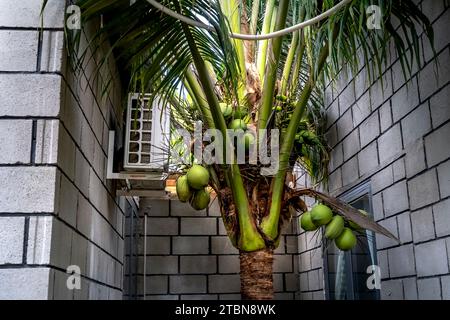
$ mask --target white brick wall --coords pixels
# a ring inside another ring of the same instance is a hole
[[[43,34],[39,37],[41,22],[40,16],[42,0],[0,0],[0,119],[0,178],[3,183],[0,194],[0,298],[65,299],[95,298],[114,299],[121,298],[123,260],[123,212],[118,205],[114,189],[107,186],[105,177],[107,133],[111,126],[116,126],[121,102],[121,87],[113,59],[109,63],[109,70],[103,70],[103,79],[110,78],[108,72],[115,78],[113,85],[114,91],[109,92],[101,99],[102,84],[92,74],[97,68],[95,59],[91,59],[81,78],[72,72],[66,60],[64,41],[64,15],[66,0],[49,0],[43,16]],[[80,265],[83,276],[82,290],[76,293],[67,290],[65,283],[67,276],[63,271],[71,264]],[[20,268],[12,270],[3,268],[9,264],[21,264]],[[92,25],[87,32],[95,31],[98,26]],[[86,45],[89,41],[84,38],[82,42]]]
[[[374,218],[401,240],[400,244],[377,234],[378,262],[382,270],[381,299],[446,299],[448,295],[443,288],[448,288],[450,228],[449,230],[450,162],[450,114],[448,104],[450,88],[450,49],[448,35],[450,9],[447,1],[440,0],[433,3],[422,1],[423,12],[429,14],[435,28],[438,69],[439,73],[436,78],[436,64],[432,57],[428,40],[423,39],[424,55],[426,64],[420,67],[414,66],[412,77],[405,82],[399,62],[394,56],[384,71],[385,90],[383,95],[379,81],[370,87],[360,79],[364,77],[363,71],[353,80],[340,81],[332,90],[330,86],[326,91],[329,122],[328,136],[334,150],[331,158],[329,191],[338,195],[370,178]],[[367,104],[362,106],[348,91],[354,85],[358,97],[370,91],[370,100],[366,97]],[[300,256],[300,270],[311,271],[311,264]],[[355,149],[356,139],[358,133],[361,148]],[[344,150],[344,162],[341,158],[341,143]],[[354,160],[353,153],[357,153],[358,165]],[[340,115],[335,111],[338,100]],[[378,160],[374,155],[374,150],[378,150]],[[349,108],[353,111],[352,116],[347,113]],[[312,294],[304,298],[313,298]]]

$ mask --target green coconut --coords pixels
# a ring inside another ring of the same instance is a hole
[[[360,231],[364,229],[363,228],[354,222],[350,220],[348,222],[350,228],[356,231]],[[359,212],[363,215],[367,217],[368,215],[368,213],[367,212],[363,210],[359,210]]]
[[[187,176],[185,175],[178,178],[176,184],[176,193],[177,191],[178,199],[182,202],[187,202],[192,196],[192,192],[188,182]]]
[[[311,211],[310,213],[309,211],[302,214],[300,222],[301,226],[302,229],[306,231],[313,231],[317,229],[318,227],[313,222],[311,218]]]
[[[340,236],[344,229],[344,220],[341,216],[337,215],[333,217],[333,218],[330,222],[326,227],[325,233],[325,237],[331,240],[333,240]]]
[[[239,119],[234,119],[230,124],[230,129],[235,130],[247,130],[247,126],[245,122],[243,120]]]
[[[208,170],[202,166],[198,165],[193,165],[188,171],[186,177],[187,175],[187,180],[190,187],[197,190],[200,190],[207,186],[209,182],[210,176]]]
[[[317,204],[319,205],[314,206],[311,211],[311,215],[312,221],[315,225],[320,226],[328,224],[332,219],[333,218],[333,214],[331,209],[325,205],[321,204]]]
[[[343,251],[347,251],[353,249],[356,244],[357,240],[355,235],[351,229],[346,227],[345,227],[340,236],[335,239],[335,243],[338,248]]]
[[[210,202],[211,197],[210,196],[209,192],[208,192],[204,189],[195,192],[193,197],[192,198],[190,203],[192,207],[196,210],[203,210],[207,208]]]
[[[220,103],[220,105],[221,111],[224,117],[227,118],[230,116],[231,116],[233,110],[231,105],[224,103]]]

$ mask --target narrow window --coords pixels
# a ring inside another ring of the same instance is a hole
[[[372,285],[368,285],[368,279],[371,284],[374,273],[370,267],[370,273],[367,273],[369,267],[377,265],[377,258],[375,236],[373,232],[364,230],[358,234],[358,244],[353,250],[346,252],[340,251],[332,242],[326,250],[324,256],[324,263],[326,292],[328,300],[378,300],[380,295],[379,289]],[[340,198],[358,209],[365,210],[373,219],[372,200],[370,185],[367,181],[344,194]]]

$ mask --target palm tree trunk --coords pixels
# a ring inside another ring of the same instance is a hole
[[[249,252],[240,251],[240,267],[241,289],[242,300],[270,300],[274,298],[273,281],[273,249],[264,249],[259,251]]]

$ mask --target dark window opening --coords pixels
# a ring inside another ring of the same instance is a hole
[[[375,273],[370,266],[377,265],[377,259],[375,237],[374,233],[370,231],[365,230],[358,234],[358,244],[353,250],[346,252],[341,251],[337,249],[334,243],[329,246],[324,254],[326,292],[328,300],[377,300],[381,297],[379,290],[367,285],[370,276]],[[358,209],[365,210],[373,219],[372,200],[370,187],[370,183],[364,183],[341,196],[340,198]]]

